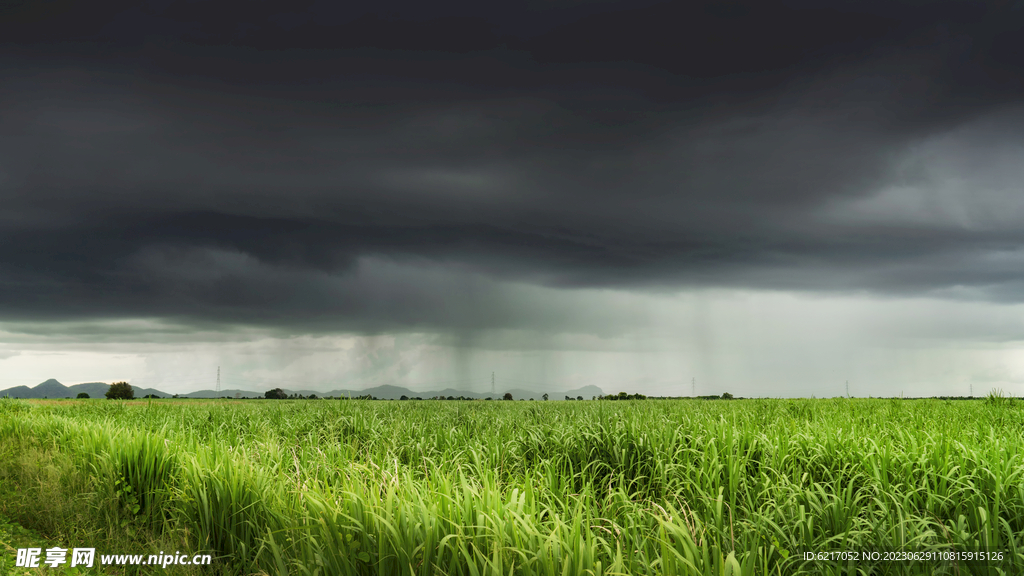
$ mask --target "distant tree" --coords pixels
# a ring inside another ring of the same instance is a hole
[[[618,399],[621,400],[625,400],[629,399],[629,395],[625,392],[620,391],[618,395]]]
[[[546,401],[549,399],[549,395],[546,393],[542,395],[543,400]]]
[[[122,381],[123,382],[116,382],[110,386],[105,394],[107,399],[125,399],[127,400],[134,399],[134,392],[130,384]]]
[[[400,398],[400,400],[405,401],[405,400],[409,400],[408,396],[404,395],[403,394]]]
[[[504,395],[503,399],[507,401],[509,401],[513,400],[513,397],[510,392],[506,392]]]
[[[153,394],[149,394],[143,397],[145,399],[152,399],[159,398],[157,395]]]
[[[178,394],[175,394],[171,397],[175,399],[179,398],[179,395]]]
[[[722,394],[721,398],[725,400],[729,400],[733,399],[733,395],[730,393],[726,392]]]
[[[534,398],[531,397],[529,400],[532,401],[534,401]]]
[[[279,388],[274,389],[270,390],[265,393],[265,398],[270,399],[287,399],[287,394],[283,390]]]
[[[581,396],[577,396],[577,401],[583,401],[583,397],[580,395]]]
[[[89,394],[85,392],[79,392],[77,396],[78,399],[86,399],[90,398]]]
[[[319,398],[314,394],[309,394],[308,399],[314,400]]]

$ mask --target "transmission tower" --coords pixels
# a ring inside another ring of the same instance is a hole
[[[492,396],[496,395],[495,388],[495,375],[493,371],[492,373],[491,384]]]
[[[221,390],[220,375],[220,368],[218,365],[217,371],[216,392],[216,393],[219,398]]]

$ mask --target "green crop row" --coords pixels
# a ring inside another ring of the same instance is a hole
[[[61,542],[88,537],[103,545],[215,553],[215,569],[227,574],[533,575],[1018,574],[1024,566],[1024,402],[994,396],[986,401],[828,399],[824,400],[658,401],[536,403],[335,401],[289,402],[70,401],[45,404],[0,400],[0,511]],[[1002,561],[978,562],[807,559],[811,552],[955,552],[997,552]]]

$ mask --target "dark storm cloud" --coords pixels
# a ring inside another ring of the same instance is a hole
[[[82,7],[71,3],[9,3],[0,22],[0,314],[9,319],[148,316],[375,330],[415,326],[464,328],[555,325],[565,318],[499,281],[565,286],[658,289],[697,285],[945,294],[1020,300],[1018,184],[1024,59],[1023,4],[906,3],[622,2],[516,2],[500,8],[482,3],[341,8],[334,3],[220,5],[214,10],[176,1]]]

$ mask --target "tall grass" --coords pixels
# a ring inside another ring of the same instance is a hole
[[[1024,566],[1024,403],[999,397],[969,403],[928,400],[807,400],[571,402],[559,403],[481,402],[263,401],[210,403],[75,401],[45,405],[0,400],[0,481],[30,483],[23,455],[46,453],[81,479],[71,497],[97,513],[67,520],[106,538],[127,530],[215,553],[227,573],[324,575],[343,574],[487,575],[646,574],[692,575],[757,574],[1010,574]],[[804,560],[805,551],[1003,551],[1002,563],[829,562]]]

